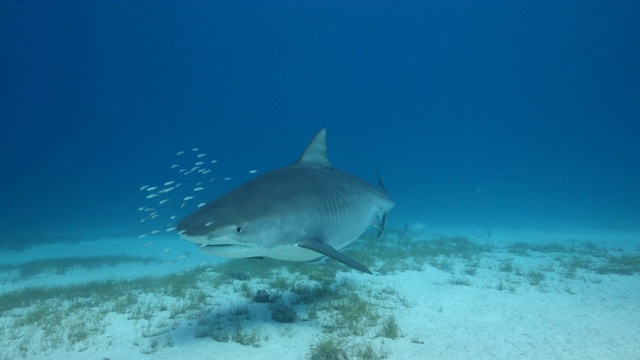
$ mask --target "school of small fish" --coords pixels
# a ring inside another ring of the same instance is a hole
[[[140,223],[144,223],[155,220],[155,226],[149,231],[138,236],[142,238],[161,233],[175,232],[177,219],[185,215],[187,211],[193,211],[195,207],[203,207],[206,202],[191,202],[196,198],[195,194],[206,193],[207,188],[205,184],[215,183],[216,178],[209,175],[214,172],[209,166],[218,163],[218,159],[206,160],[208,155],[195,146],[191,151],[181,150],[176,153],[176,160],[169,168],[176,171],[176,175],[181,175],[182,180],[169,180],[153,184],[147,184],[140,187],[140,191],[144,192],[146,206],[140,206],[137,210],[143,214]],[[162,221],[161,213],[171,213],[164,225],[158,225],[157,221]],[[247,172],[252,175],[258,173],[257,169],[252,169]],[[231,180],[231,177],[223,177],[225,181]],[[193,176],[197,176],[197,180],[192,183]],[[152,245],[148,241],[145,246]],[[174,194],[171,198],[168,193]]]

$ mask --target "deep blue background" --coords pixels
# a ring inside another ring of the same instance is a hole
[[[391,2],[204,1],[176,2],[147,0],[135,2],[0,1],[0,235],[2,243],[34,241],[55,237],[140,233],[137,208],[144,198],[138,187],[178,176],[168,170],[177,151],[196,146],[221,161],[214,168],[220,175],[234,178],[206,191],[210,199],[250,178],[249,169],[267,170],[293,162],[318,129],[328,127],[329,156],[334,166],[373,181],[378,168],[397,205],[390,218],[393,225],[411,222],[505,225],[525,223],[535,227],[543,223],[617,229],[640,224],[640,3],[632,1],[567,1],[519,2],[477,1]]]

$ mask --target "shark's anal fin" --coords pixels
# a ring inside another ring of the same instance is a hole
[[[372,274],[372,272],[364,266],[356,261],[341,253],[334,248],[329,245],[320,242],[315,240],[304,240],[298,242],[298,246],[317,252],[321,254],[329,257],[358,270],[365,273]]]

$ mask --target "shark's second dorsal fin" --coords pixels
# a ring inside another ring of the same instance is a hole
[[[314,138],[309,144],[296,162],[297,165],[314,166],[330,167],[331,165],[328,160],[326,146],[326,129],[322,129]]]

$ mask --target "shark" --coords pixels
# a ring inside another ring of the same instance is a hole
[[[176,228],[182,238],[197,244],[202,251],[217,256],[231,258],[270,258],[289,261],[311,261],[327,256],[364,273],[373,274],[368,268],[341,252],[371,226],[377,227],[379,237],[385,226],[388,213],[394,206],[378,173],[378,187],[355,176],[332,167],[327,156],[326,129],[321,129],[295,162],[289,165],[263,174],[206,204],[179,221]]]

